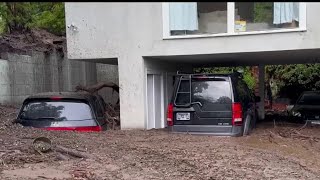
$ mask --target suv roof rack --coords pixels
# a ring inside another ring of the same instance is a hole
[[[200,75],[238,75],[242,73],[237,72],[223,73],[180,73],[178,70],[176,75],[190,75],[194,76],[195,74],[195,76]]]
[[[189,75],[194,73],[190,73],[178,71],[177,72],[176,74],[179,75]]]
[[[235,70],[233,72],[227,73],[190,73],[178,71],[176,72],[178,73],[174,76],[190,76],[188,77],[195,76],[199,76],[203,75],[212,76],[231,76],[241,78],[243,77],[243,73],[241,72],[239,72]]]

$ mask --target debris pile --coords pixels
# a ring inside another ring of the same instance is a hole
[[[120,128],[120,111],[119,98],[118,101],[116,104],[107,103],[105,109],[106,109],[105,113],[106,117],[106,119],[109,129],[115,130],[119,130]],[[85,91],[93,94],[96,93],[103,88],[108,87],[108,88],[112,88],[112,90],[117,92],[118,94],[120,89],[118,85],[112,82],[102,82],[94,85],[89,86],[85,86],[79,85],[75,87],[75,91],[77,92],[81,91]]]
[[[111,103],[107,103],[106,106],[106,112],[105,112],[107,119],[106,118],[108,125],[108,127],[113,130],[119,130],[120,128],[120,108],[119,104],[113,105]]]
[[[32,51],[45,52],[49,52],[55,49],[61,51],[65,51],[65,46],[66,42],[65,37],[61,36],[57,36],[44,30],[40,29],[32,29],[32,30],[24,33],[18,32],[14,32],[10,34],[7,34],[3,36],[0,36],[0,54],[5,52],[21,54],[27,54],[31,52]]]
[[[87,148],[86,148],[85,144],[82,146],[78,144],[77,134],[70,132],[64,132],[44,131],[40,129],[32,128],[28,127],[24,127],[19,124],[12,123],[18,112],[18,108],[11,106],[4,106],[0,105],[0,170],[8,165],[13,164],[17,166],[21,166],[25,163],[31,163],[50,162],[82,158],[83,159],[92,157],[86,153]]]

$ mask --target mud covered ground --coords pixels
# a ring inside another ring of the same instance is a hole
[[[267,123],[259,124],[257,128],[250,136],[237,138],[223,137],[196,136],[185,134],[170,134],[164,130],[154,130],[144,131],[140,130],[122,131],[112,131],[97,133],[58,132],[26,128],[10,124],[18,109],[0,106],[0,179],[149,179],[260,179],[320,179],[320,160],[319,147],[320,129],[315,127],[299,129],[300,125],[276,122],[276,127],[273,121]],[[41,155],[32,148],[33,138],[44,136],[50,138],[55,145],[60,145],[70,149],[91,155],[86,159],[73,157],[68,160],[59,159],[55,150]]]

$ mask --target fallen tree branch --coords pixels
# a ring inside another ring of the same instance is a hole
[[[120,125],[120,112],[118,112],[119,108],[117,105],[119,105],[119,97],[116,106],[106,103],[106,112],[105,110],[106,117],[106,121],[109,127],[115,130],[117,126],[118,128]],[[85,86],[79,85],[75,87],[75,92],[81,91],[85,91],[91,93],[91,94],[96,93],[101,89],[105,87],[107,87],[111,88],[118,93],[119,93],[119,89],[120,89],[118,85],[112,82],[104,82],[89,86]]]
[[[75,87],[75,92],[84,91],[94,94],[92,93],[95,93],[101,89],[105,87],[108,87],[113,89],[113,91],[116,91],[119,95],[119,91],[120,87],[116,84],[112,82],[103,82],[105,83],[100,83],[90,86],[85,86],[79,85]],[[116,104],[119,104],[120,103],[120,99],[119,97]]]
[[[106,120],[109,126],[112,127],[112,130],[115,130],[116,126],[119,126],[120,124],[120,119],[117,117],[113,117],[107,112],[105,112],[106,116],[108,116],[105,118],[107,118]]]
[[[62,153],[66,154],[79,158],[89,158],[90,156],[90,155],[80,152],[76,150],[71,149],[61,146],[57,145],[55,148],[56,151]]]
[[[298,130],[294,130],[293,132],[295,133],[293,135],[297,138],[302,138],[307,139],[318,142],[320,139],[320,138],[312,136],[305,135],[300,133]]]
[[[63,161],[71,159],[70,158],[66,156],[59,152],[58,151],[57,158],[58,159]]]
[[[105,87],[107,87],[111,88],[118,93],[119,93],[119,86],[117,84],[110,82],[106,82],[104,83],[100,83],[90,86],[85,86],[79,85],[75,87],[76,91],[76,92],[81,91],[85,91],[90,93],[94,93]]]

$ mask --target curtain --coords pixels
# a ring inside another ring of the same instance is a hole
[[[292,23],[293,21],[294,20],[299,21],[299,3],[293,2],[274,2],[274,18],[273,23],[275,24]]]
[[[191,31],[198,30],[198,22],[197,3],[195,2],[189,2],[191,3],[185,2],[187,3],[170,3],[169,6],[169,16],[170,26],[170,30],[189,30]]]

